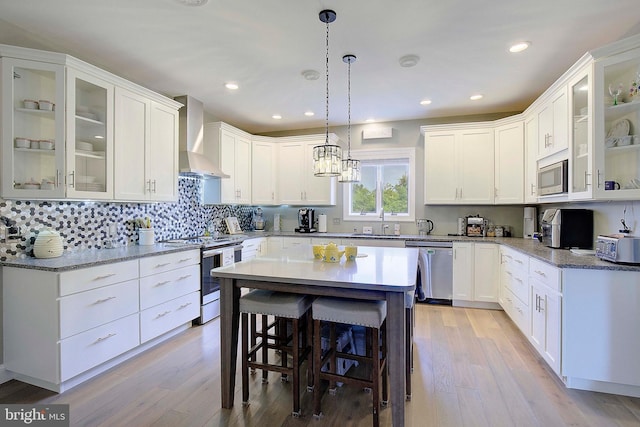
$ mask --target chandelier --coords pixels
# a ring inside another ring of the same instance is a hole
[[[348,136],[348,148],[347,159],[343,159],[341,163],[341,173],[338,179],[338,181],[342,183],[359,182],[361,177],[360,161],[351,158],[350,147],[351,149],[351,64],[356,61],[356,55],[349,54],[342,57],[343,61],[348,64],[348,126],[347,130]]]
[[[325,58],[326,70],[325,76],[326,86],[326,97],[325,95],[326,106],[325,110],[326,114],[326,121],[325,144],[313,147],[313,161],[314,175],[320,177],[326,177],[341,176],[341,171],[342,151],[341,147],[337,145],[329,144],[329,23],[336,21],[336,13],[332,10],[322,10],[319,15],[320,21],[326,24],[326,54]]]

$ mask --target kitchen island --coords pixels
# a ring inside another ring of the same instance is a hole
[[[394,426],[404,427],[405,370],[405,292],[415,290],[418,253],[418,249],[411,248],[359,247],[357,260],[351,262],[327,263],[313,259],[311,247],[297,248],[292,251],[283,251],[213,270],[212,275],[221,278],[221,399],[223,408],[231,408],[234,403],[234,396],[239,328],[239,301],[241,288],[265,289],[321,296],[334,296],[367,300],[387,300],[387,325],[388,349],[395,349],[388,353],[390,384],[390,401]]]

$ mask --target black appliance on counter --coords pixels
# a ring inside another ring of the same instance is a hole
[[[296,232],[305,233],[310,233],[318,231],[315,227],[315,213],[314,209],[310,208],[300,208],[298,214],[298,227],[294,229]]]
[[[586,209],[554,209],[545,210],[542,217],[541,224],[541,234],[539,239],[544,245],[554,248],[570,248],[591,249],[593,246],[593,211]]]

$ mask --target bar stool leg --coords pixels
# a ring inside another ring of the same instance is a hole
[[[313,345],[313,322],[311,314],[311,310],[308,310],[305,316],[305,325],[306,329],[305,340],[305,350],[307,353],[307,392],[313,392],[314,388],[314,375],[313,371],[314,363],[313,359],[314,357],[313,351],[309,350],[314,348]]]
[[[372,334],[372,339],[374,344],[372,350],[373,361],[372,362],[372,381],[373,385],[372,389],[373,411],[373,427],[379,427],[380,392],[379,388],[380,380],[380,365],[379,330],[371,328]]]
[[[266,365],[268,362],[268,318],[266,315],[262,315],[262,324],[261,343],[262,363]],[[268,383],[268,370],[262,368],[262,383],[264,384]]]
[[[333,374],[337,373],[336,365],[337,361],[336,352],[337,341],[336,332],[336,324],[332,322],[330,324],[329,346],[328,348],[331,353],[330,354],[329,364],[330,364],[328,371]],[[337,385],[335,380],[330,380],[329,389],[329,395],[335,395],[337,391]]]
[[[386,356],[388,353],[387,341],[386,326],[386,321],[381,326],[380,332],[382,337],[382,356],[384,359],[384,364],[382,374],[382,405],[387,407],[388,403],[388,366]]]
[[[251,348],[254,348],[257,342],[257,320],[256,314],[252,313],[250,316],[251,325],[250,323],[250,342]],[[254,362],[256,361],[256,355],[254,352],[251,356],[251,361]],[[256,371],[252,366],[250,369],[252,375],[254,375]]]
[[[244,405],[248,405],[249,393],[249,376],[248,359],[246,356],[249,350],[248,323],[248,313],[243,313],[241,314],[242,353],[242,400]]]
[[[322,351],[321,346],[321,320],[313,320],[313,361],[314,385],[313,389],[314,407],[314,412],[313,416],[319,419],[322,415],[321,410],[321,389],[320,382],[321,360]]]
[[[405,324],[406,334],[406,345],[405,350],[406,358],[405,362],[406,366],[405,372],[406,380],[406,400],[409,401],[411,400],[412,391],[411,386],[411,375],[413,368],[413,354],[412,356],[413,348],[413,308],[406,308],[406,320]]]
[[[292,324],[293,336],[292,341],[293,349],[292,353],[293,365],[293,410],[292,415],[297,419],[300,415],[300,394],[299,363],[299,351],[300,347],[299,338],[299,323],[298,319],[293,319]],[[284,365],[286,366],[287,361],[285,352],[284,361]],[[285,336],[286,334],[286,328],[285,330]]]

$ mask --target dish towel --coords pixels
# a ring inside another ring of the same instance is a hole
[[[431,281],[431,255],[428,250],[419,250],[418,266],[420,274],[420,280],[418,280],[416,290],[416,294],[419,301],[423,301],[432,296]]]

